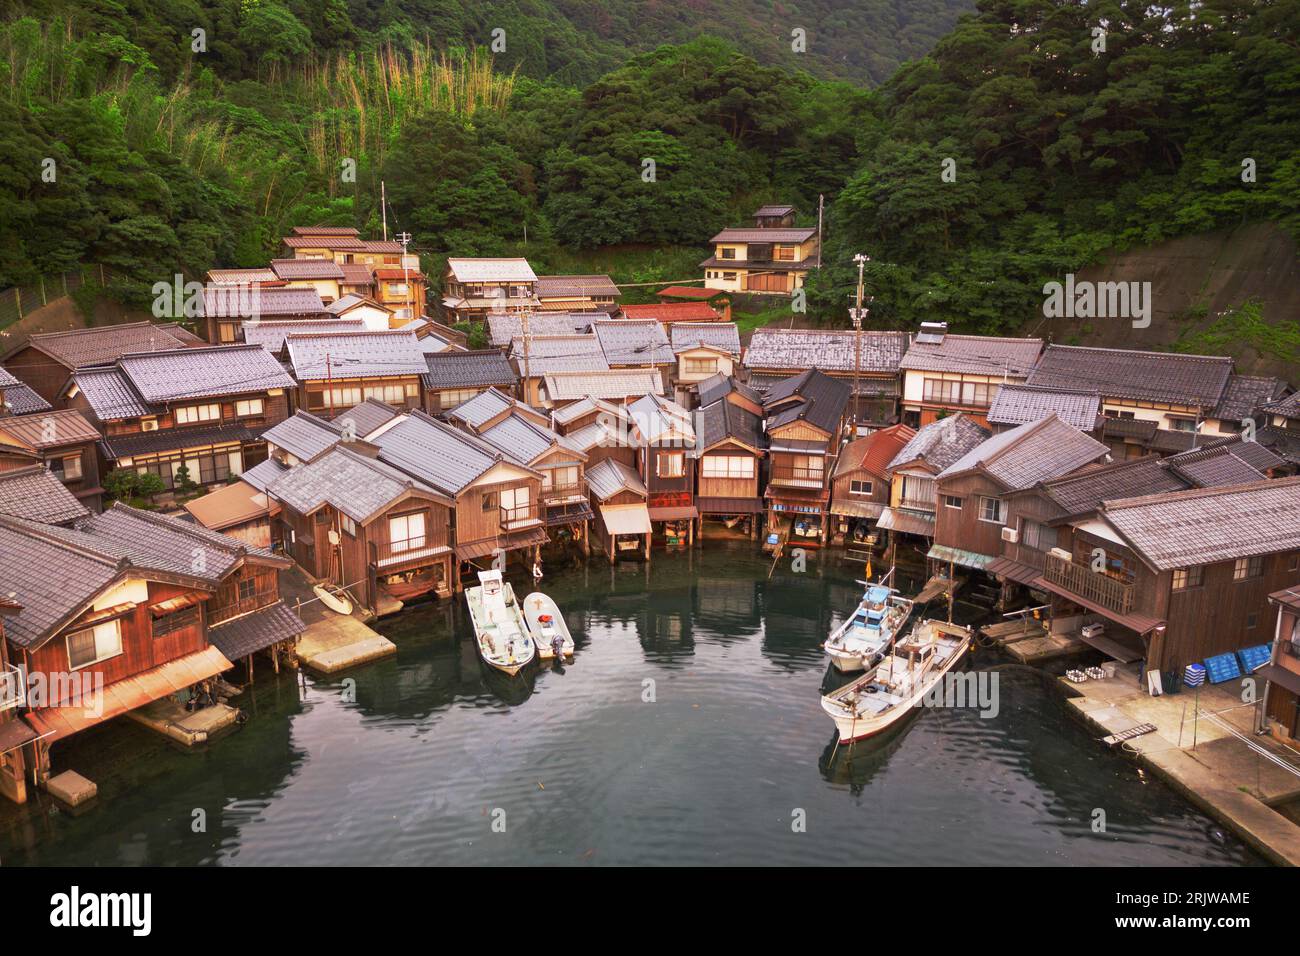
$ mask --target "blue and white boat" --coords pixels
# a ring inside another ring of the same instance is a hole
[[[862,599],[852,615],[824,641],[823,647],[835,668],[843,672],[857,672],[872,666],[880,660],[894,636],[902,629],[912,612],[914,603],[883,583],[868,584]]]

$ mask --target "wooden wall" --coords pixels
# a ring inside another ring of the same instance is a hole
[[[988,522],[980,519],[981,496],[1000,498],[1004,489],[983,474],[975,473],[937,482],[935,544],[965,550],[996,557],[1003,554],[1002,530],[1005,525]],[[963,498],[961,509],[947,507],[944,502],[945,494]]]

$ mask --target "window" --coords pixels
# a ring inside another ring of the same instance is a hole
[[[355,523],[350,517],[345,514],[340,513],[340,526],[345,533],[352,537],[356,537],[356,527]]]
[[[942,497],[944,507],[960,510],[963,507],[964,501],[963,497],[944,494]]]
[[[182,631],[199,623],[199,609],[196,604],[183,609],[162,615],[153,620],[153,633],[154,639]]]
[[[927,402],[950,405],[975,406],[987,406],[991,403],[993,386],[989,383],[928,378],[923,381],[923,400]]]
[[[441,408],[446,409],[450,409],[476,396],[481,393],[484,389],[455,389],[444,391],[439,394],[439,400]]]
[[[701,462],[701,476],[707,478],[727,478],[744,479],[753,478],[755,474],[755,461],[752,457],[737,455],[706,455]]]
[[[219,339],[222,344],[230,344],[236,342],[239,326],[235,323],[228,323],[224,322],[218,324],[218,331]]]
[[[1247,617],[1247,629],[1256,629],[1258,622],[1258,617],[1257,613],[1250,613]]]
[[[240,601],[245,601],[250,600],[256,596],[257,590],[257,577],[249,575],[240,579],[238,583],[238,596]]]
[[[67,645],[70,669],[76,669],[103,661],[122,653],[120,622],[116,620],[69,634],[67,638]]]
[[[264,399],[259,398],[253,399],[243,400],[236,402],[236,415],[240,417],[256,416],[264,414]]]
[[[407,394],[407,389],[402,383],[390,384],[367,386],[363,389],[364,397],[376,399],[392,405],[399,405],[403,403]]]
[[[733,248],[721,248],[719,258],[723,259],[732,260],[736,259],[736,250]]]
[[[177,425],[183,425],[211,421],[218,421],[221,417],[221,408],[219,404],[214,403],[201,405],[178,407],[175,411]]]
[[[65,482],[76,481],[82,479],[82,460],[80,455],[75,455],[49,460],[47,464],[51,472]]]
[[[423,512],[389,517],[389,528],[391,549],[395,552],[400,552],[423,547],[425,543],[425,516]]]
[[[660,452],[657,456],[657,476],[663,478],[679,478],[684,476],[684,452]]]
[[[997,524],[1005,524],[1005,504],[1001,499],[987,496],[980,496],[980,520]]]
[[[718,370],[717,359],[713,358],[691,358],[689,357],[684,360],[685,372],[695,374],[713,374]]]
[[[500,494],[500,503],[502,514],[502,521],[507,524],[515,522],[529,521],[532,517],[530,489],[525,486],[508,489],[503,489]]]
[[[1300,570],[1300,552],[1293,552],[1289,558],[1287,568],[1288,571],[1295,571]]]
[[[1055,546],[1055,532],[1047,526],[1031,519],[1022,519],[1020,529],[1020,543],[1028,548],[1040,551],[1045,551]]]
[[[775,261],[795,261],[797,256],[797,247],[789,246],[778,246],[774,246],[774,255],[773,257]]]
[[[1174,569],[1172,577],[1172,590],[1184,590],[1202,586],[1204,569],[1202,565],[1183,569]]]
[[[873,492],[873,482],[869,480],[850,480],[850,494],[857,495],[870,496]]]
[[[1197,431],[1197,424],[1195,419],[1170,417],[1169,422],[1170,428],[1175,431],[1189,432],[1193,432]]]
[[[1236,559],[1234,566],[1233,577],[1235,581],[1246,580],[1262,576],[1263,570],[1263,557],[1258,555]]]
[[[550,490],[562,490],[573,489],[577,487],[579,470],[577,466],[563,466],[543,471],[543,488]]]
[[[734,272],[722,272],[722,278],[726,281],[735,281],[737,277],[737,273],[733,271]]]

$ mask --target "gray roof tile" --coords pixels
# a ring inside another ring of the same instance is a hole
[[[671,364],[676,360],[661,323],[653,320],[626,320],[604,320],[596,322],[593,327],[607,362],[612,366],[645,366]]]
[[[939,474],[940,481],[978,467],[1010,490],[1021,490],[1029,488],[1040,482],[1067,475],[1108,455],[1109,450],[1107,446],[1062,421],[1053,414],[1037,421],[1024,424],[989,438],[969,451]]]
[[[1073,346],[1051,345],[1044,352],[1028,379],[1029,385],[1094,390],[1106,398],[1168,402],[1214,408],[1222,398],[1232,371],[1232,358],[1224,357]]]
[[[60,524],[88,517],[90,513],[57,477],[40,464],[6,472],[0,472],[0,513],[47,524]],[[0,596],[3,592],[4,584],[0,579]]]
[[[423,380],[426,388],[437,390],[493,386],[515,387],[518,379],[507,358],[497,349],[470,351],[449,351],[425,354],[427,372]]]
[[[909,341],[908,333],[899,331],[863,330],[859,347],[852,330],[789,330],[764,328],[754,331],[742,360],[747,368],[758,369],[799,371],[814,368],[835,372],[852,372],[855,366],[865,373],[897,373]]]
[[[1099,393],[1091,392],[1049,389],[1017,384],[1005,384],[1000,387],[986,417],[990,424],[1015,426],[1039,420],[1049,414],[1054,414],[1068,425],[1083,431],[1091,431],[1096,428],[1101,405]]]
[[[888,466],[891,471],[921,459],[934,470],[941,472],[990,437],[989,431],[960,412],[923,426],[893,459]]]
[[[937,342],[913,341],[899,365],[905,370],[963,372],[974,374],[995,375],[1007,374],[1022,377],[1028,374],[1035,364],[1043,345],[1042,340],[1037,338],[992,337],[946,334]],[[1087,383],[1052,382],[1047,384],[1086,389]]]
[[[319,381],[327,378],[342,379],[383,376],[424,375],[428,372],[424,354],[414,333],[398,331],[326,333],[289,336],[287,347],[295,376],[301,381]]]
[[[302,514],[310,514],[327,504],[358,522],[364,522],[391,505],[410,490],[430,491],[424,484],[386,464],[363,456],[338,445],[315,461],[298,465],[290,469],[269,487],[270,495]]]
[[[216,397],[266,391],[270,389],[292,389],[296,384],[277,361],[261,347],[250,345],[233,345],[124,355],[118,362],[119,367],[145,402],[152,404],[196,398]]]

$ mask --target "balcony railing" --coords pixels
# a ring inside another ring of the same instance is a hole
[[[571,482],[569,483],[552,485],[543,487],[542,492],[543,499],[549,501],[557,501],[573,497],[582,494],[582,488],[579,482]]]
[[[434,559],[446,553],[449,548],[449,543],[445,536],[426,535],[397,541],[371,544],[371,560],[373,565],[380,568]]]
[[[825,473],[823,469],[815,469],[793,466],[773,468],[770,479],[771,484],[778,485],[819,489],[823,487]]]
[[[25,686],[23,672],[16,666],[8,664],[0,668],[0,712],[22,706],[25,702]]]
[[[1133,586],[1120,581],[1100,572],[1094,572],[1088,567],[1049,553],[1046,557],[1045,579],[1064,588],[1068,591],[1119,614],[1129,614],[1133,607]]]
[[[529,504],[508,508],[504,506],[500,508],[500,523],[503,531],[517,531],[541,523],[536,505],[530,502]]]

